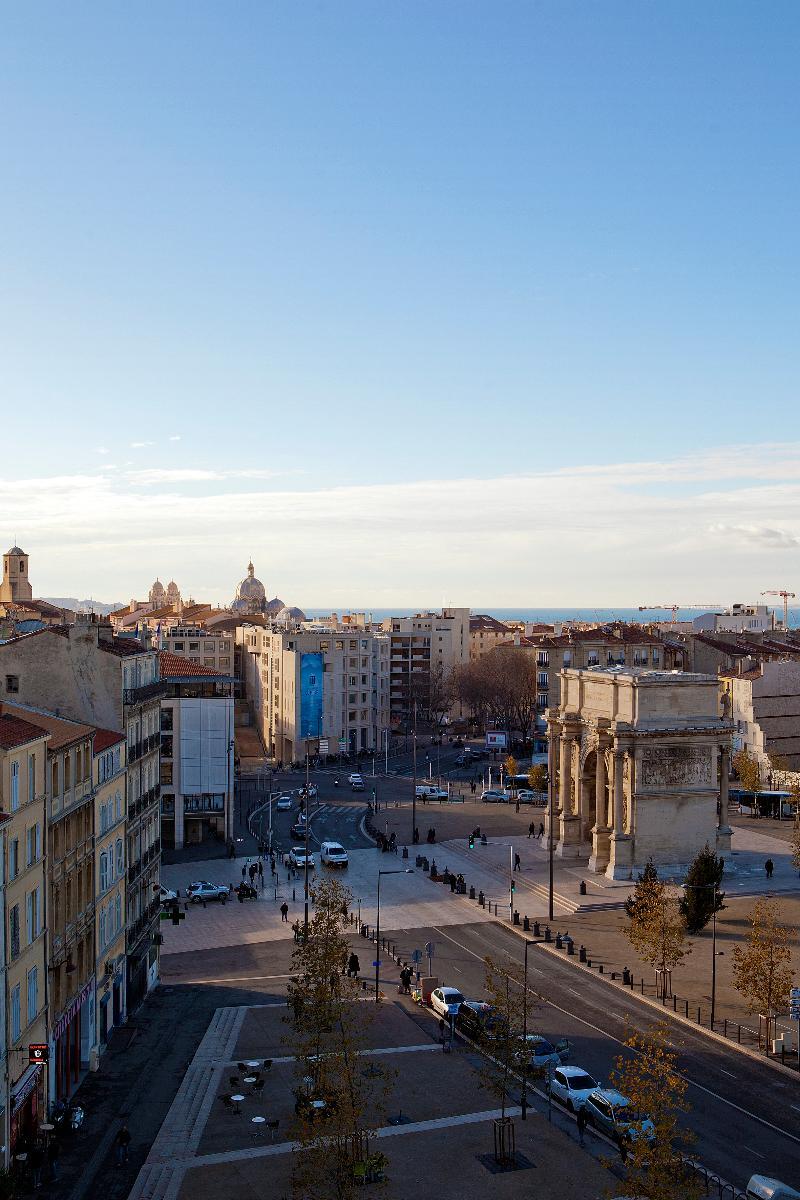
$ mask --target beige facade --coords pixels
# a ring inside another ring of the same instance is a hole
[[[732,725],[720,712],[717,679],[712,676],[637,669],[607,668],[591,670],[564,669],[560,675],[561,706],[548,711],[548,766],[558,826],[551,831],[558,840],[556,853],[563,858],[587,859],[589,869],[619,879],[629,879],[651,859],[663,871],[681,875],[706,842],[723,854],[729,854],[731,833],[727,826],[728,770]]]
[[[195,625],[179,625],[162,630],[161,639],[161,648],[181,656],[189,661],[227,676],[233,675],[235,664],[235,636],[232,629],[218,632]]]
[[[0,804],[5,820],[3,879],[5,912],[6,1026],[8,1064],[7,1146],[12,1154],[21,1140],[33,1132],[44,1117],[47,1093],[46,1067],[29,1066],[29,1044],[48,1044],[47,995],[47,954],[45,924],[45,857],[46,783],[48,731],[26,720],[0,713]]]
[[[321,738],[328,740],[330,754],[337,754],[341,741],[349,754],[361,750],[380,750],[389,722],[389,638],[383,634],[337,627],[282,632],[246,625],[236,631],[243,651],[243,674],[256,726],[268,751],[277,761],[290,762],[304,758],[306,751],[317,755]],[[304,720],[301,672],[304,655],[320,653],[323,665],[321,706],[318,718]]]
[[[729,673],[721,678],[721,685],[729,699],[729,712],[734,725],[733,746],[735,751],[745,749],[758,760],[765,783],[771,769],[770,756],[779,756],[786,760],[788,770],[800,771],[800,662],[794,660],[763,661],[740,674]]]
[[[124,734],[98,729],[95,734],[93,763],[95,828],[95,909],[96,1043],[102,1053],[113,1028],[123,1023],[126,1015],[126,965],[125,961],[126,885],[125,847],[126,843],[126,742]]]
[[[469,661],[477,661],[499,645],[506,643],[515,631],[509,626],[486,614],[470,616],[469,633]]]
[[[0,604],[18,604],[34,599],[28,573],[29,567],[28,555],[18,546],[12,546],[3,556],[3,570],[0,582]]]
[[[449,675],[454,668],[468,662],[470,655],[470,613],[468,608],[444,608],[441,613],[422,613],[407,617],[391,617],[381,623],[390,638],[390,712],[392,728],[410,728],[415,702],[421,716],[425,713],[431,691],[431,682]],[[450,715],[458,715],[457,709]]]

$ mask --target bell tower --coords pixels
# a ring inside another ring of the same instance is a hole
[[[0,584],[0,602],[7,603],[20,603],[33,598],[32,589],[28,575],[28,556],[20,547],[15,545],[3,555],[3,572]]]

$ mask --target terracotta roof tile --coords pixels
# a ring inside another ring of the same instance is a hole
[[[101,753],[112,746],[125,740],[125,735],[121,732],[100,728],[95,729],[94,744],[94,750],[95,754]]]
[[[9,749],[25,744],[47,735],[47,730],[26,720],[0,712],[0,748]]]
[[[48,746],[49,750],[57,750],[91,736],[94,732],[93,726],[59,717],[52,713],[32,706],[3,703],[0,707],[1,713],[38,726],[52,734]]]
[[[181,656],[168,651],[159,651],[160,673],[162,679],[189,678],[204,676],[221,679],[227,678],[223,674],[200,663],[193,662]]]

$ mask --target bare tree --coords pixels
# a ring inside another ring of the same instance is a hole
[[[757,900],[750,916],[751,927],[744,945],[734,947],[733,983],[745,1000],[749,1012],[760,1014],[765,1018],[767,1048],[773,1012],[788,1006],[789,994],[794,975],[791,965],[790,943],[794,934],[781,920],[781,908],[775,900],[762,897]]]

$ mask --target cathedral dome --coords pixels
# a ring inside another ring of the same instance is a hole
[[[266,614],[274,616],[278,614],[285,607],[285,603],[282,599],[275,597],[265,603],[264,610]]]
[[[277,614],[275,618],[276,622],[284,624],[288,624],[294,622],[304,621],[307,619],[302,610],[297,607],[291,606],[284,606]]]
[[[251,561],[248,565],[248,574],[239,584],[236,591],[236,597],[231,607],[235,610],[241,610],[260,611],[266,600],[266,592],[263,584],[254,574],[254,567]]]

